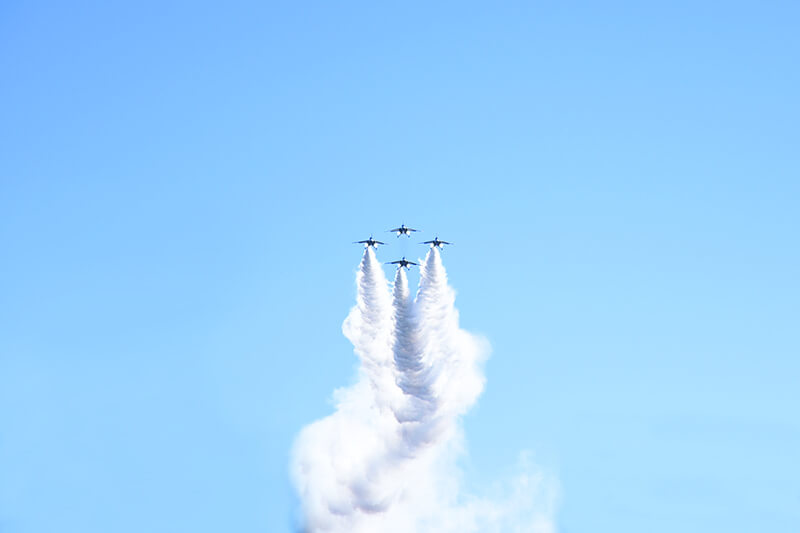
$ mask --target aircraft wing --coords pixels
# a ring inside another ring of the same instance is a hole
[[[405,262],[408,264],[419,266],[417,263],[410,261]]]
[[[386,243],[379,241],[375,241],[377,240],[373,241],[374,242],[378,244],[384,245]]]
[[[397,232],[402,230],[402,228],[393,228],[395,229],[386,230],[389,232]]]

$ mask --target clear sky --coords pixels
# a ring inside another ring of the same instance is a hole
[[[520,449],[561,481],[560,531],[567,533],[800,531],[800,159],[800,4],[794,2],[354,3],[44,2],[0,4],[0,532],[290,532],[297,505],[287,474],[291,442],[304,425],[331,412],[331,391],[352,381],[356,360],[340,326],[355,298],[354,274],[362,251],[350,242],[374,234],[394,241],[377,255],[383,261],[424,255],[417,238],[403,242],[382,231],[402,222],[456,243],[443,254],[465,328],[486,336],[493,347],[484,395],[464,421],[469,450],[464,467],[469,485],[484,486],[512,468]]]

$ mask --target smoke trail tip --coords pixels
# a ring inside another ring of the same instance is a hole
[[[408,299],[409,293],[407,274],[403,268],[398,268],[395,277],[393,287],[393,295],[396,303],[403,302]]]

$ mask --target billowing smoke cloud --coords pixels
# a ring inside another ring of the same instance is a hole
[[[342,327],[360,360],[358,380],[353,386],[335,391],[336,412],[302,429],[293,449],[292,477],[301,498],[306,533],[446,532],[530,532],[545,533],[553,531],[552,517],[555,493],[552,482],[535,470],[524,454],[515,478],[490,488],[491,499],[464,493],[456,461],[464,446],[458,418],[474,404],[483,389],[485,379],[480,364],[488,353],[488,343],[459,328],[454,292],[448,284],[439,251],[431,248],[421,268],[420,286],[416,298],[411,299],[405,271],[398,268],[392,292],[372,248],[366,248],[357,276],[358,300]]]

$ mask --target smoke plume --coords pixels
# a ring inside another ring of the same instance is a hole
[[[516,477],[491,488],[492,499],[464,493],[456,460],[464,450],[459,418],[475,403],[486,382],[480,366],[488,353],[488,343],[459,328],[454,292],[448,284],[439,250],[432,247],[422,265],[419,290],[412,300],[404,268],[398,268],[390,294],[387,280],[372,248],[366,248],[357,276],[357,303],[343,323],[343,333],[352,342],[360,363],[356,384],[335,392],[336,412],[303,428],[293,449],[292,476],[302,503],[305,533],[454,532],[512,531],[545,533],[553,531],[552,518],[554,495],[551,482],[538,473],[523,454]]]

